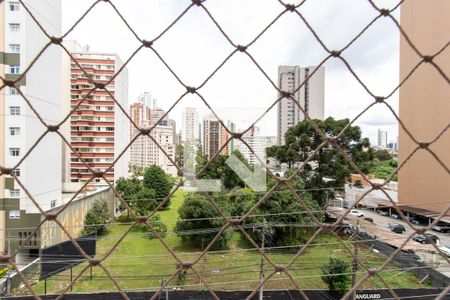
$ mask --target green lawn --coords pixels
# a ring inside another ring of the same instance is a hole
[[[167,251],[159,240],[146,238],[141,232],[131,231],[105,261],[104,264],[119,283],[123,289],[154,289],[160,285],[163,278],[167,278],[175,272],[176,261]],[[195,266],[198,271],[204,276],[211,287],[217,290],[246,289],[251,289],[256,286],[259,274],[260,255],[256,251],[240,248],[248,243],[240,242],[241,235],[236,232],[230,246],[230,251],[213,251],[204,256]],[[328,235],[321,235],[313,243],[318,245],[309,247],[306,252],[299,257],[289,271],[302,288],[326,288],[320,277],[322,267],[331,255],[344,258],[350,262],[350,255],[343,250],[340,244],[323,245],[319,243],[337,242],[334,238]],[[159,213],[163,221],[168,221],[168,233],[163,241],[184,261],[191,261],[199,255],[198,250],[182,245],[180,240],[172,231],[178,216],[177,210],[182,203],[184,191],[177,191],[172,200],[170,208]],[[85,272],[73,288],[74,292],[103,291],[117,290],[104,271],[99,267],[94,267],[92,281],[89,276],[89,269]],[[393,287],[419,287],[417,277],[398,269],[393,265],[389,265],[387,270],[380,275]],[[97,242],[97,257],[102,258],[131,225],[110,225],[108,234]],[[69,284],[70,272],[65,271],[47,280],[47,292],[58,292]],[[386,258],[361,247],[360,256],[363,262],[372,268],[381,265]],[[205,289],[199,285],[199,280],[193,272],[189,271],[184,282],[173,280],[169,286],[185,285],[185,289]],[[294,288],[293,284],[288,280],[284,274],[277,274],[266,284],[266,288]],[[276,251],[269,253],[269,257],[277,264],[285,264],[293,257],[294,253]],[[362,286],[367,288],[383,287],[379,279],[375,277]],[[72,269],[75,277],[87,264],[83,264]],[[34,286],[39,293],[44,293],[44,284],[40,282]],[[266,272],[273,270],[266,261]]]

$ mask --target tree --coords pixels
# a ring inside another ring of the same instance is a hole
[[[97,235],[103,235],[106,231],[107,228],[106,225],[110,221],[110,217],[107,205],[107,203],[103,200],[99,201],[96,201],[91,209],[87,213],[85,217],[84,226],[83,231],[82,229],[82,234],[97,233]]]
[[[228,155],[217,155],[214,159],[208,166],[203,173],[199,175],[199,179],[220,179],[223,186],[226,190],[230,190],[234,188],[242,188],[246,186],[244,182],[226,163],[226,162],[229,157]],[[197,173],[201,171],[207,163],[209,159],[205,156],[201,155],[197,157],[197,162],[196,169]],[[243,155],[237,150],[232,153],[250,169],[252,168],[247,161]]]
[[[128,171],[133,174],[133,177],[142,176],[144,172],[144,167],[138,165],[132,164],[130,163],[128,166]]]
[[[178,211],[180,220],[177,221],[174,231],[177,235],[181,237],[183,243],[190,243],[196,246],[205,246],[214,239],[221,227],[225,225],[225,220],[218,218],[218,214],[208,200],[198,194],[190,193],[185,195],[184,202]],[[224,248],[231,237],[231,233],[227,232],[222,234],[213,247],[216,248]],[[188,220],[190,219],[202,219],[200,220]]]
[[[255,229],[265,219],[268,224],[269,229],[267,233],[275,246],[292,245],[306,242],[317,229],[315,226],[300,226],[303,225],[314,225],[315,222],[305,209],[297,200],[292,193],[286,186],[282,186],[273,192],[248,218],[244,219],[244,224],[250,225],[255,225]],[[249,211],[257,202],[261,198],[250,189],[240,189],[230,200],[233,204],[230,214],[238,216],[243,215]],[[321,211],[316,201],[314,201],[309,193],[303,192],[304,184],[300,177],[296,176],[293,180],[292,185],[309,209],[321,223],[324,219],[324,215]],[[261,232],[250,229],[246,231],[258,244],[261,240]],[[269,180],[269,188],[276,183]],[[290,176],[289,171],[285,176]]]
[[[330,258],[329,263],[322,268],[322,279],[328,286],[331,291],[335,291],[342,295],[346,292],[348,288],[351,281],[349,273],[350,271],[350,264],[341,259],[337,258]]]
[[[182,144],[177,144],[175,150],[175,162],[179,168],[183,168],[184,166],[184,148]],[[177,175],[179,176],[183,176],[183,175],[178,169]]]
[[[143,185],[147,188],[155,190],[155,196],[158,203],[163,201],[170,193],[172,185],[169,179],[163,170],[157,165],[152,165],[145,170],[144,173]],[[167,201],[163,207],[167,207],[170,205],[170,201]]]
[[[143,185],[142,181],[135,177],[128,179],[122,177],[117,180],[116,185],[116,189],[119,194],[122,198],[135,213],[142,215],[144,215],[155,208],[158,204],[156,199],[156,194],[154,190]],[[123,210],[126,208],[122,207],[120,208]],[[129,215],[129,211],[127,211],[127,215]]]
[[[306,165],[300,173],[307,189],[316,189],[311,192],[313,199],[319,202],[320,206],[324,206],[328,198],[334,195],[334,188],[343,186],[349,179],[351,174],[354,170],[336,147],[329,144],[320,149],[313,158],[311,163]],[[283,162],[288,162],[291,167],[295,163],[300,163],[306,161],[313,151],[317,149],[324,139],[314,128],[307,119],[298,123],[287,131],[285,135],[285,145],[279,146],[274,146],[267,149],[268,156],[273,157]],[[357,126],[350,126],[336,142],[360,169],[364,172],[368,172],[370,167],[370,161],[373,160],[373,151],[367,138],[362,138],[361,129]],[[330,117],[325,120],[314,120],[316,124],[326,136],[335,137],[351,122],[347,119],[336,120]]]
[[[161,219],[161,218],[159,214],[154,214],[148,221],[148,222],[153,228],[160,237],[164,237],[166,235],[167,231],[167,227]],[[156,236],[152,230],[150,229],[148,225],[143,223],[141,223],[134,225],[133,230],[134,231],[139,231],[147,233],[149,238],[156,238]],[[127,222],[131,222],[134,220],[130,220]]]
[[[376,150],[374,153],[374,157],[379,160],[382,161],[387,161],[392,159],[393,158],[391,154],[390,154],[388,150],[383,149],[381,150]]]

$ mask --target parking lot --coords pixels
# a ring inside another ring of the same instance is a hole
[[[401,219],[395,219],[387,216],[383,216],[377,213],[372,210],[366,209],[357,209],[360,211],[367,217],[371,217],[376,225],[381,227],[386,228],[389,223],[396,223],[404,225],[406,231],[405,236],[413,232],[413,229],[405,222]],[[450,243],[450,235],[447,233],[443,233],[437,232],[433,230],[430,230],[426,232],[436,235],[440,240],[440,246],[446,245]],[[422,228],[426,226],[419,225],[413,225]]]
[[[345,222],[354,226],[359,223],[361,230],[367,232],[370,236],[375,237],[379,240],[394,247],[400,247],[403,245],[402,249],[408,251],[413,251],[426,263],[447,276],[450,276],[450,267],[443,257],[436,253],[436,249],[432,245],[426,244],[421,244],[412,240],[409,241],[404,245],[405,240],[414,230],[405,222],[401,219],[396,219],[382,215],[369,209],[356,209],[367,217],[372,218],[373,222],[365,221],[363,217],[359,218],[348,213],[345,218]],[[440,240],[440,245],[441,247],[450,243],[450,235],[447,233],[442,233],[431,230],[426,232],[436,235]],[[395,233],[389,230],[387,227],[389,223],[394,223],[401,224],[405,227],[406,232],[402,234]],[[346,211],[345,209],[337,208],[329,208],[328,212],[329,212],[336,217],[342,216]],[[425,227],[418,225],[414,225],[420,227]]]

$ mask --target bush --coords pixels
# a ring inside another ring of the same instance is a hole
[[[350,271],[350,265],[345,261],[341,259],[337,258],[330,258],[329,263],[321,269],[323,274],[322,278],[323,282],[327,284],[328,288],[332,291],[335,291],[342,295],[346,292],[349,286],[351,281],[349,273]]]
[[[84,227],[81,234],[89,234],[94,232],[98,235],[102,235],[106,233],[107,229],[106,224],[110,222],[110,217],[108,209],[107,204],[104,200],[100,200],[95,202],[92,208],[87,212],[84,223]]]

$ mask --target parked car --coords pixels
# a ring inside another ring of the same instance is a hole
[[[443,224],[439,224],[434,226],[433,225],[432,230],[439,232],[445,233],[450,231],[450,226],[447,225],[447,226]]]
[[[450,244],[448,244],[443,247],[438,248],[448,257],[450,257]]]
[[[372,218],[368,217],[364,217],[364,220],[369,222],[373,223],[374,220]]]
[[[391,218],[395,219],[399,219],[401,217],[397,214],[393,213],[391,214]]]
[[[412,218],[410,216],[409,220],[412,224],[416,225],[420,225],[420,223],[418,219]]]
[[[387,216],[388,214],[388,212],[383,210],[379,210],[378,213],[383,216]]]
[[[364,217],[364,214],[360,212],[357,210],[352,210],[351,209],[350,214],[358,217]]]
[[[401,234],[406,232],[406,231],[405,227],[402,224],[390,223],[389,222],[388,227],[392,232],[398,233],[402,233]]]
[[[424,244],[428,244],[430,243],[428,239],[428,238],[432,240],[435,245],[439,246],[439,242],[440,242],[439,238],[435,235],[431,234],[426,234],[424,235],[415,235],[413,238],[413,240],[419,243]]]

